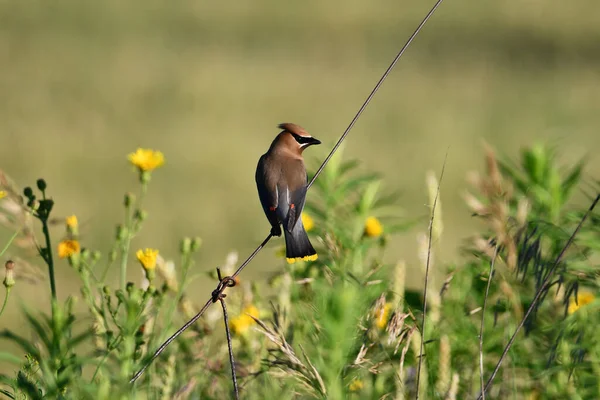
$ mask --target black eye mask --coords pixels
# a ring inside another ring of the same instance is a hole
[[[322,143],[319,140],[312,137],[306,137],[293,133],[291,133],[295,140],[300,144],[306,144],[310,145],[314,144],[318,144]]]

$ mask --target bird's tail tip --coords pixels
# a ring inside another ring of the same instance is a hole
[[[286,261],[290,264],[292,264],[298,261],[316,261],[318,258],[318,254],[314,254],[301,257],[290,257],[286,258]]]
[[[285,230],[286,254],[286,259],[288,263],[293,263],[297,261],[315,261],[318,257],[317,253],[312,245],[304,228],[301,220],[298,220],[292,231]]]

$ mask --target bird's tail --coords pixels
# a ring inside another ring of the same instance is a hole
[[[300,260],[311,261],[317,260],[318,256],[310,241],[302,223],[301,217],[300,217],[291,231],[284,229],[286,248],[286,258],[288,263],[293,263]]]

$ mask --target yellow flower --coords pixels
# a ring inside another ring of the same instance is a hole
[[[157,258],[159,251],[151,248],[147,248],[144,250],[140,249],[136,252],[136,256],[138,260],[141,264],[145,270],[154,270],[157,262]]]
[[[355,378],[354,378],[350,384],[349,386],[349,390],[352,392],[357,392],[363,389],[364,385],[363,381],[359,379]]]
[[[6,191],[0,190],[0,199],[1,199],[7,196],[7,195]]]
[[[375,217],[371,216],[367,218],[365,223],[364,234],[369,237],[373,237],[373,238],[381,236],[383,232],[383,226],[379,220]]]
[[[308,232],[312,230],[314,226],[314,222],[313,218],[309,215],[305,213],[302,213],[301,216],[302,222],[305,229]]]
[[[62,240],[58,245],[58,254],[60,258],[67,258],[71,256],[80,252],[80,243],[76,240]]]
[[[378,307],[373,311],[373,315],[375,322],[375,326],[380,329],[382,329],[386,327],[389,319],[390,313],[392,307],[392,303],[387,302],[383,305]]]
[[[151,171],[163,165],[164,163],[164,156],[162,152],[150,149],[146,149],[138,148],[135,153],[128,154],[128,161],[136,167],[142,172]]]
[[[229,324],[233,334],[238,335],[242,335],[247,332],[250,326],[255,323],[254,319],[251,317],[258,318],[259,316],[259,311],[254,305],[249,305],[244,307],[240,315],[230,320]]]
[[[588,292],[582,292],[577,294],[577,301],[576,303],[575,298],[571,298],[568,308],[568,314],[572,314],[578,310],[582,307],[594,301],[595,297],[592,293]]]
[[[78,227],[78,221],[76,216],[74,215],[70,215],[72,216],[66,217],[66,224],[68,228],[75,229]]]

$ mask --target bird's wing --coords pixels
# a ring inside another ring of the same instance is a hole
[[[306,195],[307,189],[305,184],[305,186],[294,191],[290,193],[290,205],[286,220],[284,220],[284,225],[289,232],[291,232],[296,224],[301,215],[304,206]]]
[[[302,160],[296,160],[296,165],[286,170],[286,175],[285,180],[288,184],[286,194],[287,196],[286,201],[288,206],[282,220],[284,226],[290,233],[300,217],[305,201],[307,189],[307,177],[305,168]],[[279,202],[281,205],[282,201],[280,198]]]
[[[265,154],[259,159],[255,177],[260,201],[266,216],[273,227],[279,227],[279,221],[277,217],[276,208],[278,208],[279,196],[276,178],[267,173]]]

